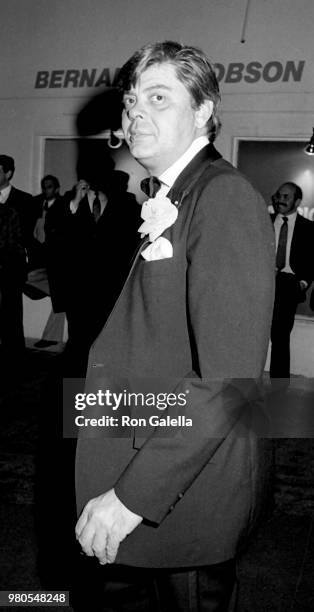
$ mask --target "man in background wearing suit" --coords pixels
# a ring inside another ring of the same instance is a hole
[[[122,127],[131,153],[152,176],[143,186],[150,196],[142,208],[142,240],[122,292],[107,323],[91,348],[87,378],[87,391],[107,390],[127,396],[136,390],[158,399],[154,407],[145,404],[142,411],[131,399],[114,411],[111,406],[89,408],[87,416],[104,413],[117,419],[115,426],[93,439],[79,439],[77,453],[77,503],[80,516],[76,529],[77,538],[86,555],[111,566],[104,569],[102,610],[226,611],[235,582],[235,557],[249,530],[255,513],[261,465],[254,431],[241,420],[248,417],[248,395],[263,372],[269,336],[273,299],[274,254],[273,233],[265,203],[246,178],[221,157],[212,144],[216,136],[219,87],[211,64],[202,51],[170,41],[143,46],[121,69],[118,85],[123,93]],[[159,417],[171,419],[168,428],[154,425]],[[128,409],[133,419],[140,415],[145,423],[134,421],[128,421]],[[157,403],[163,396],[167,401],[161,410]],[[152,428],[145,426],[152,415]]]
[[[11,266],[6,265],[6,292],[5,307],[3,304],[2,313],[3,332],[5,335],[5,342],[6,346],[12,345],[10,351],[15,362],[17,364],[22,355],[25,344],[24,338],[23,323],[22,282],[24,282],[26,269],[25,267],[27,251],[32,238],[32,228],[33,224],[32,207],[32,196],[28,193],[18,189],[11,185],[11,180],[13,176],[15,169],[14,159],[7,155],[0,155],[0,207],[9,207],[15,210],[16,215],[5,215],[6,221],[10,225],[6,226],[11,228],[9,232],[10,237],[11,251],[13,242],[16,241],[16,253],[19,253],[18,258],[14,257],[15,264]],[[16,267],[16,260],[22,263]]]
[[[17,212],[12,208],[0,204],[0,326],[1,354],[3,361],[1,361],[2,382],[4,383],[7,374],[17,373],[15,368],[23,354],[25,346],[22,318],[22,289],[26,274],[26,254],[22,240],[22,235],[19,218]]]
[[[84,174],[84,169],[80,167],[81,178],[72,191],[65,194],[65,204],[68,210],[66,225],[66,233],[67,253],[65,267],[67,282],[65,286],[65,303],[68,326],[69,339],[66,350],[66,363],[76,377],[85,377],[89,348],[102,328],[122,287],[134,249],[139,241],[137,230],[140,217],[140,209],[133,195],[127,192],[128,175],[123,172],[105,168],[101,177],[96,163],[94,168],[87,167]],[[111,253],[116,247],[117,251],[113,262]]]
[[[28,275],[27,282],[24,287],[24,294],[33,299],[40,299],[47,296],[51,296],[52,308],[40,340],[33,345],[39,348],[46,348],[63,340],[65,317],[63,305],[62,306],[64,289],[62,281],[65,254],[60,247],[60,235],[62,235],[65,214],[64,210],[65,204],[59,192],[60,184],[56,176],[47,174],[41,179],[41,194],[34,196],[33,201],[33,208],[35,219],[32,240],[29,249]]]
[[[22,230],[22,235],[25,247],[27,248],[32,238],[32,233],[35,218],[32,195],[14,187],[11,182],[15,169],[14,159],[12,157],[5,155],[0,155],[0,202],[14,208],[18,213]]]
[[[314,277],[314,227],[313,222],[303,217],[297,210],[301,203],[303,195],[300,187],[291,181],[281,185],[274,194],[273,201],[275,212],[272,216],[276,237],[276,285],[275,300],[271,333],[271,353],[270,374],[271,380],[280,379],[287,384],[290,377],[290,335],[293,328],[297,306],[299,302],[305,301],[306,292]]]

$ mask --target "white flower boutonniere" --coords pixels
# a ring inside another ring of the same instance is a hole
[[[142,237],[148,234],[150,242],[153,242],[157,238],[176,221],[178,214],[178,210],[176,206],[172,204],[169,198],[165,196],[163,197],[158,197],[158,193],[154,198],[150,198],[142,204],[141,217],[144,221],[141,225],[138,230],[142,235]]]

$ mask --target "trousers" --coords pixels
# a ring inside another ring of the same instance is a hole
[[[272,323],[271,332],[271,351],[270,374],[271,378],[289,379],[290,375],[290,335],[293,328],[297,306],[300,298],[300,290],[298,278],[293,274],[278,272],[276,279],[275,298]]]
[[[87,604],[94,612],[230,612],[234,609],[234,598],[236,590],[236,566],[235,559],[214,565],[180,569],[149,569],[120,566],[97,567],[95,562],[94,571],[90,568],[91,581],[89,583],[86,571],[83,572],[84,578],[84,591],[87,587],[90,592],[78,597],[78,605],[73,605],[75,612],[81,612]]]

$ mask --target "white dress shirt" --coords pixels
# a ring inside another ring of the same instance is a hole
[[[45,220],[46,214],[49,208],[53,205],[56,200],[56,198],[52,198],[54,199],[48,200],[44,199],[42,204],[42,208],[41,217],[42,218]]]
[[[5,203],[7,200],[9,196],[10,192],[13,186],[9,185],[7,187],[3,188],[0,192],[0,203]]]
[[[100,215],[102,215],[108,201],[107,197],[102,192],[98,192],[98,196],[100,203]],[[95,192],[91,189],[87,192],[87,196],[90,209],[91,213],[93,213],[93,203],[96,196]],[[79,208],[74,206],[73,201],[71,201],[70,204],[70,210],[74,215],[78,209]]]
[[[158,177],[162,184],[158,192],[158,195],[163,196],[167,195],[179,175],[200,150],[206,146],[209,142],[208,137],[204,135],[195,139],[190,146],[179,159],[178,159],[165,171]]]

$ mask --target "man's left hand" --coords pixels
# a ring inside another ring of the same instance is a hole
[[[76,536],[84,552],[89,556],[96,556],[101,564],[112,563],[115,561],[120,543],[129,534],[143,521],[142,517],[130,511],[118,498],[113,488],[104,494],[90,500],[86,505],[76,525]]]

